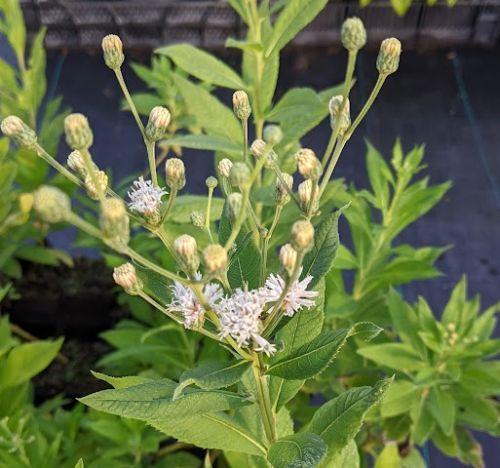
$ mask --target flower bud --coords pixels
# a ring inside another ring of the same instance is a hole
[[[31,193],[23,193],[19,195],[18,200],[19,208],[21,212],[21,213],[26,214],[30,212],[33,207],[34,201],[34,195]]]
[[[338,95],[332,97],[329,102],[329,109],[331,120],[331,127],[333,131],[337,123],[342,107],[343,99],[343,95]],[[351,124],[350,113],[350,102],[348,97],[342,114],[340,118],[339,134],[342,135],[347,131]]]
[[[80,150],[86,150],[93,144],[93,134],[90,128],[88,120],[83,114],[77,113],[69,114],[65,119],[64,124],[67,144],[73,149]]]
[[[243,203],[243,198],[241,193],[234,192],[228,195],[225,206],[226,216],[233,222],[237,219],[238,216],[241,211]]]
[[[165,167],[166,177],[166,183],[171,189],[180,190],[184,187],[186,182],[185,175],[185,168],[184,164],[182,160],[178,158],[171,158],[166,161]]]
[[[67,160],[67,164],[70,169],[74,172],[80,175],[80,177],[85,178],[87,173],[87,169],[82,154],[78,150],[74,150],[68,155]],[[92,162],[93,167],[96,171],[98,170],[97,166]]]
[[[224,158],[218,162],[218,169],[221,176],[228,178],[232,167],[233,165],[232,161],[227,158]]]
[[[279,255],[279,259],[281,264],[286,271],[291,274],[296,264],[297,258],[297,252],[290,244],[286,244],[281,247]]]
[[[265,141],[261,139],[255,139],[251,145],[250,150],[251,154],[257,158],[258,159],[265,155],[269,150],[267,145]]]
[[[120,68],[124,61],[123,44],[119,36],[111,34],[103,38],[101,43],[105,62],[108,67],[113,70],[116,70]]]
[[[381,75],[388,75],[396,72],[399,66],[400,57],[402,49],[401,47],[401,43],[398,39],[394,38],[388,38],[382,41],[376,63],[377,69]]]
[[[246,120],[250,117],[251,113],[251,108],[248,96],[245,91],[240,90],[233,93],[233,109],[236,116],[241,120]]]
[[[356,17],[352,17],[345,20],[341,28],[341,40],[344,47],[348,50],[353,52],[359,50],[365,45],[367,40],[367,36],[365,28],[362,21]]]
[[[281,173],[281,180],[279,177],[276,182],[275,197],[276,203],[283,205],[290,201],[289,189],[291,191],[293,188],[293,176],[289,174],[285,173]]]
[[[114,198],[106,198],[101,202],[100,225],[104,240],[111,244],[118,249],[127,245],[129,241],[130,234],[129,225],[129,219],[124,202],[120,199]]]
[[[221,245],[217,244],[213,244],[208,246],[204,249],[203,254],[204,263],[207,269],[211,273],[215,273],[223,271],[227,268],[228,261],[227,252]]]
[[[212,190],[216,188],[218,184],[218,182],[216,178],[212,176],[209,176],[206,180],[205,182],[208,189],[212,189]]]
[[[312,149],[304,148],[295,153],[295,158],[297,165],[298,171],[304,178],[317,180],[320,176],[322,172],[322,166],[319,160]]]
[[[135,267],[130,263],[126,263],[114,268],[113,277],[116,284],[122,287],[128,294],[133,295],[138,295],[142,291],[143,287],[143,283],[137,276]]]
[[[204,228],[206,219],[204,214],[200,211],[196,211],[191,213],[190,218],[192,224],[196,227],[200,228]]]
[[[296,221],[292,227],[291,236],[291,244],[293,248],[299,252],[307,252],[312,248],[314,240],[314,227],[309,221],[305,220]]]
[[[33,208],[41,220],[47,223],[57,223],[66,220],[71,213],[71,203],[68,196],[58,188],[50,186],[42,185],[34,192]]]
[[[265,142],[272,146],[275,146],[279,144],[283,138],[283,133],[281,129],[278,125],[269,125],[264,128],[264,130],[263,134]]]
[[[298,185],[298,195],[301,207],[304,212],[308,212],[310,208],[313,214],[318,208],[318,192],[316,188],[314,195],[314,200],[315,201],[311,202],[313,195],[313,185],[312,180],[308,179]]]
[[[108,177],[105,172],[100,170],[96,170],[92,178],[90,174],[86,174],[84,182],[87,193],[90,198],[97,201],[100,197],[100,195],[105,193],[108,186]],[[98,187],[95,186],[94,182],[94,178],[97,179]]]
[[[4,135],[14,140],[20,146],[28,148],[33,148],[37,142],[37,136],[34,130],[33,130],[22,121],[18,116],[11,115],[2,120],[0,126],[1,130]]]
[[[171,115],[168,109],[164,107],[160,106],[155,106],[151,111],[149,115],[149,119],[145,129],[146,136],[150,141],[154,142],[160,140],[164,135],[166,131],[171,119]]]
[[[249,182],[251,174],[250,175],[250,170],[246,164],[241,162],[236,162],[232,167],[229,176],[229,178],[231,185],[241,188],[245,186]]]
[[[183,265],[189,273],[193,274],[199,269],[200,261],[197,250],[197,244],[195,239],[191,236],[185,234],[177,238],[174,242],[174,249],[176,253]]]

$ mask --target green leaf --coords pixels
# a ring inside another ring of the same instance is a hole
[[[319,434],[327,444],[330,456],[340,452],[356,435],[360,429],[365,416],[368,410],[380,401],[384,394],[390,386],[392,379],[386,379],[378,382],[374,387],[359,387],[350,389],[332,400],[326,403],[317,410],[310,423],[306,426],[305,430]]]
[[[184,372],[181,376],[179,386],[175,393],[177,394],[180,388],[184,388],[188,385],[194,384],[203,389],[208,390],[214,390],[228,387],[239,381],[244,373],[250,366],[248,361],[241,360],[232,363],[211,361],[202,363],[197,367]]]
[[[316,228],[313,249],[304,257],[302,278],[310,274],[313,278],[309,286],[313,287],[322,277],[328,273],[334,261],[339,245],[338,222],[339,218],[343,211],[348,206],[346,206],[326,216]]]
[[[377,335],[382,329],[373,324],[368,322],[361,322],[349,328],[324,332],[307,344],[300,347],[290,354],[283,357],[269,366],[267,373],[273,375],[292,380],[310,378],[324,370],[330,363],[351,336],[358,334],[362,334],[366,339],[370,339]]]
[[[18,385],[29,380],[42,371],[49,365],[56,356],[62,345],[64,339],[59,339],[54,341],[39,341],[21,344],[12,349],[0,364],[0,389]]]
[[[200,134],[192,134],[190,135],[180,135],[161,142],[159,146],[179,146],[187,148],[203,150],[220,151],[230,153],[240,153],[242,149],[241,146],[226,138],[219,137]]]
[[[243,89],[245,86],[240,77],[228,66],[210,54],[191,45],[187,44],[177,44],[156,49],[155,53],[167,56],[180,68],[195,77],[201,80],[215,85],[232,89]]]
[[[272,444],[268,453],[268,461],[276,468],[313,468],[324,458],[327,452],[327,447],[324,441],[317,435],[313,433],[304,432],[302,433],[288,436],[281,439]]]
[[[232,7],[243,20],[247,25],[250,24],[250,19],[248,7],[246,0],[228,0],[229,5]]]
[[[381,452],[377,457],[375,463],[374,468],[401,468],[401,460],[397,443],[393,442],[388,442],[385,446]]]
[[[115,377],[107,375],[106,374],[94,371],[91,372],[93,376],[108,383],[116,389],[132,387],[138,385],[145,383],[151,382],[153,379],[141,376],[131,376]]]
[[[232,110],[221,103],[218,99],[211,95],[208,91],[184,78],[174,73],[173,80],[186,104],[190,115],[194,117],[196,121],[208,134],[228,138],[236,143],[241,144],[243,140],[242,128],[240,123],[234,115]]]
[[[377,208],[384,211],[388,208],[389,196],[389,181],[393,182],[393,178],[390,170],[381,154],[369,143],[367,143],[366,165],[369,179],[377,204]]]
[[[380,406],[381,415],[385,418],[389,418],[404,413],[409,412],[415,400],[419,399],[420,392],[419,388],[409,381],[405,380],[401,380],[399,381],[395,381],[389,388]]]
[[[81,402],[95,409],[120,416],[133,418],[149,422],[159,420],[163,418],[180,419],[187,418],[206,413],[226,410],[250,404],[247,399],[231,392],[221,391],[210,391],[194,389],[186,389],[182,396],[174,400],[173,397],[177,384],[169,379],[159,379],[130,387],[100,391],[80,399]]]
[[[245,427],[239,424],[232,418],[223,413],[208,413],[201,416],[183,419],[174,419],[167,417],[162,420],[151,421],[150,424],[160,431],[182,442],[190,443],[202,448],[209,449],[217,449],[227,451],[243,452],[247,454],[265,456],[266,454],[266,449],[263,443]]]
[[[391,4],[392,5],[395,12],[400,16],[404,16],[410,7],[412,3],[412,0],[390,0]]]
[[[347,443],[347,444],[341,451],[331,455],[328,452],[326,459],[321,463],[320,467],[323,468],[341,467],[342,468],[360,468],[360,458],[356,444],[354,439]]]
[[[306,26],[312,21],[325,6],[328,0],[290,0],[282,11],[275,24],[271,35],[267,43],[265,56],[268,57],[273,53],[278,52]]]
[[[379,364],[385,366],[404,372],[408,372],[422,368],[423,364],[418,355],[410,346],[402,343],[386,343],[384,344],[369,346],[367,346],[357,350],[358,354]]]
[[[84,468],[85,466],[82,458],[80,458],[75,465],[75,468]]]
[[[432,387],[429,394],[428,407],[435,420],[446,436],[452,435],[455,423],[456,411],[456,406],[453,398],[450,393],[437,387]]]
[[[196,195],[184,195],[177,197],[176,202],[168,219],[177,223],[190,223],[190,215],[195,211],[201,211],[205,214],[207,203],[207,197]],[[210,216],[210,220],[213,221],[220,219],[224,203],[224,199],[217,197],[213,197],[212,202]]]

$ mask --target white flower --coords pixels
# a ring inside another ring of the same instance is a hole
[[[315,302],[314,298],[318,295],[318,291],[308,291],[307,288],[313,278],[311,275],[307,275],[302,281],[296,280],[289,289],[283,301],[284,315],[291,317],[298,311],[304,308],[309,308],[314,306]],[[284,279],[279,275],[272,274],[267,278],[261,293],[262,296],[266,302],[273,302],[278,301],[286,285]]]
[[[128,205],[130,209],[145,215],[150,215],[158,212],[161,204],[161,199],[167,192],[163,189],[159,187],[155,187],[150,180],[145,181],[142,176],[132,184],[132,190],[127,193],[131,201]]]
[[[220,321],[220,337],[223,338],[230,336],[236,341],[239,346],[249,346],[253,341],[256,346],[254,350],[263,352],[269,355],[274,354],[276,350],[275,346],[270,343],[260,335],[262,324],[260,319],[265,303],[260,289],[248,291],[240,289],[237,289],[232,297],[223,299],[215,309],[218,314]]]
[[[203,319],[205,310],[199,302],[192,289],[178,282],[175,282],[171,289],[173,296],[173,300],[168,306],[170,311],[180,313],[183,318],[183,323],[186,328],[190,329],[200,324]],[[203,290],[203,293],[210,307],[215,308],[218,302],[223,296],[222,288],[216,283],[206,284]],[[196,279],[200,278],[200,274],[196,274]]]

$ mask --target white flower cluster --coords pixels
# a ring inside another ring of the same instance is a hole
[[[134,181],[131,191],[127,192],[131,201],[128,205],[130,209],[147,216],[158,212],[161,204],[161,199],[167,192],[162,188],[153,186],[151,180],[145,181],[141,175],[138,180]]]
[[[210,306],[218,315],[220,322],[220,338],[231,336],[239,346],[246,347],[252,345],[256,351],[263,352],[268,356],[276,353],[276,347],[261,336],[262,328],[262,315],[267,305],[271,305],[268,312],[272,312],[272,303],[279,301],[286,284],[284,279],[280,275],[271,274],[266,281],[264,287],[253,290],[236,289],[231,296],[224,296],[222,289],[217,283],[211,283],[205,286],[204,294]],[[169,307],[171,311],[178,312],[182,315],[185,328],[190,328],[201,323],[205,311],[191,289],[176,282],[172,288],[174,298]],[[313,277],[309,275],[301,281],[296,280],[286,294],[282,304],[286,316],[292,317],[295,313],[303,308],[309,308],[315,305],[315,298],[319,293],[315,291],[308,291],[307,288]],[[196,279],[200,279],[199,274]]]

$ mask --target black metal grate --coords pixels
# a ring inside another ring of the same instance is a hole
[[[222,48],[228,36],[243,37],[245,27],[225,0],[120,0],[114,1],[86,0],[21,0],[28,28],[32,33],[42,25],[47,27],[46,47],[51,48],[98,48],[103,36],[109,33],[119,33],[128,48],[149,49],[168,43],[187,41],[196,45],[212,49]],[[295,39],[294,44],[304,46],[326,46],[339,44],[339,32],[342,21],[348,16],[357,15],[364,20],[371,44],[377,44],[386,36],[396,36],[403,41],[405,48],[416,47],[436,47],[463,44],[495,45],[500,37],[500,0],[463,0],[451,9],[442,1],[429,8],[422,0],[416,0],[404,17],[400,17],[395,14],[388,0],[375,0],[367,7],[361,8],[356,0],[332,0],[321,15]]]

